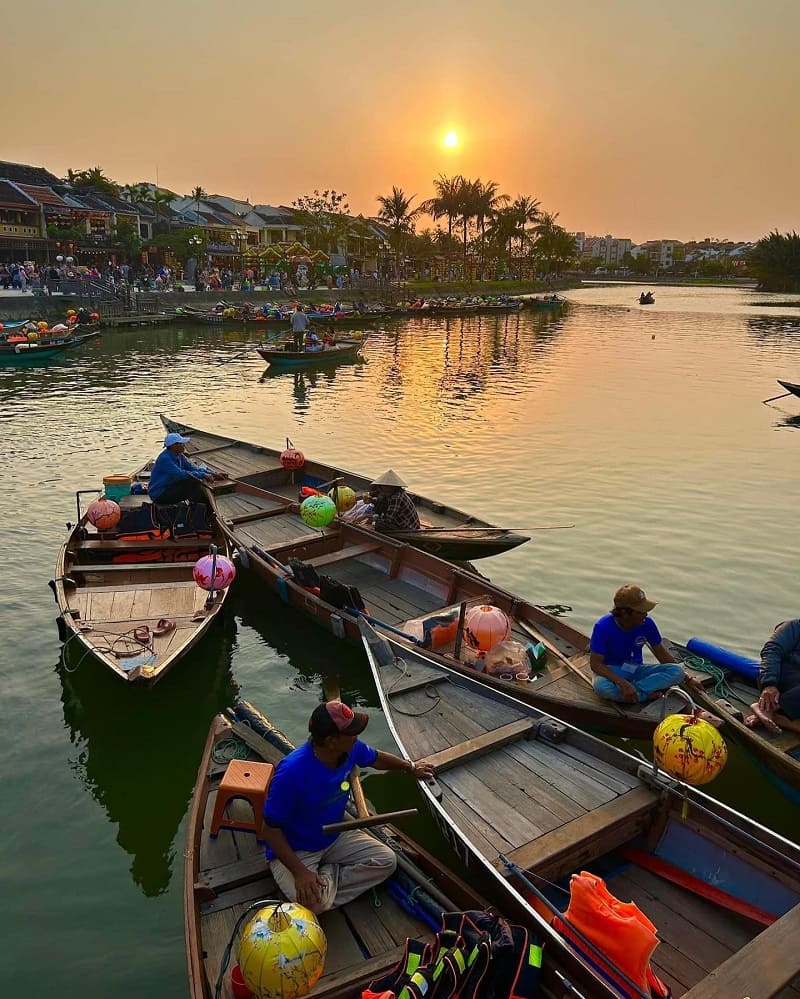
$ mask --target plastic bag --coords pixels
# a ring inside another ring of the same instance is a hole
[[[515,640],[506,640],[499,643],[485,654],[485,666],[486,672],[496,676],[500,675],[515,678],[518,673],[529,673],[529,662],[526,652],[525,647]]]

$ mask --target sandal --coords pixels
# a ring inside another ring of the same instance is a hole
[[[144,645],[148,645],[150,641],[150,629],[146,624],[135,628],[133,632],[133,638],[140,643]]]
[[[168,619],[162,618],[157,623],[153,630],[153,637],[159,637],[165,635],[172,631],[176,628],[176,622]]]

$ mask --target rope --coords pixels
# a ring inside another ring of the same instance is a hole
[[[212,754],[212,761],[218,764],[227,763],[235,759],[247,759],[249,755],[247,746],[242,742],[234,737],[230,737],[215,744]]]
[[[709,675],[714,681],[713,691],[715,695],[729,700],[737,696],[727,683],[725,670],[701,656],[690,653],[686,653],[683,657],[683,663],[691,668]]]
[[[436,708],[441,700],[441,696],[438,690],[438,681],[431,680],[431,684],[425,686],[417,689],[422,689],[426,696],[432,699],[433,703],[428,707],[423,710],[415,711],[402,709],[396,704],[392,704],[392,710],[405,716],[414,717],[418,717],[423,716]],[[388,697],[398,682],[410,674],[405,662],[401,657],[395,656],[392,665],[400,671],[398,676],[386,689],[386,696]],[[437,682],[437,687],[431,686]],[[448,676],[447,680],[450,681]]]

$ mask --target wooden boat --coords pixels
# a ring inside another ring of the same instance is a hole
[[[799,397],[800,397],[800,385],[790,382],[784,380],[778,379],[778,384],[780,384],[787,392]]]
[[[280,894],[253,833],[222,828],[214,841],[208,836],[218,785],[227,764],[219,761],[232,742],[239,743],[238,754],[257,762],[276,764],[295,747],[265,719],[248,706],[244,715],[241,701],[233,711],[215,718],[203,753],[190,808],[185,855],[184,911],[190,999],[213,999],[225,951],[238,918],[258,900],[279,899]],[[396,891],[384,885],[342,907],[322,914],[318,919],[329,941],[325,970],[310,995],[314,999],[350,999],[400,961],[408,936],[430,941],[434,935],[429,923],[411,913],[396,900]],[[444,909],[454,911],[485,908],[486,902],[423,848],[391,826],[379,826],[375,832],[396,851],[404,889],[426,898],[425,907],[434,920]],[[230,804],[231,818],[253,821],[249,806],[236,800]],[[218,995],[231,998],[229,967],[222,970],[222,988]],[[247,717],[247,724],[236,717]]]
[[[639,295],[638,304],[643,305],[651,305],[655,303],[655,297],[651,293],[643,294]]]
[[[278,500],[287,504],[296,501],[300,487],[340,484],[349,486],[358,493],[367,492],[373,479],[363,475],[308,459],[301,471],[287,471],[280,463],[280,450],[247,443],[197,429],[161,415],[162,422],[168,431],[176,431],[192,438],[187,450],[188,456],[200,455],[208,465],[247,485],[257,487],[278,495]],[[459,531],[448,540],[450,556],[467,561],[503,552],[531,540],[528,535],[497,527],[462,511],[419,494],[410,493],[419,513],[423,528],[413,539],[414,547],[429,547],[436,552],[442,544],[442,535],[427,535],[427,529]],[[501,531],[493,541],[480,533],[488,528]],[[410,532],[404,540],[412,544]]]
[[[800,733],[787,730],[776,734],[761,726],[751,728],[744,723],[744,719],[751,713],[750,705],[760,696],[756,684],[730,670],[717,668],[715,674],[723,673],[724,691],[720,697],[712,688],[697,697],[698,701],[724,720],[722,731],[737,741],[765,770],[770,779],[796,804],[800,804]],[[668,642],[675,654],[695,664],[698,669],[703,670],[707,661],[681,644]]]
[[[566,299],[555,295],[544,297],[532,297],[525,300],[526,304],[531,308],[539,310],[556,310],[562,308],[566,303]]]
[[[334,363],[345,360],[351,360],[357,357],[360,353],[367,341],[367,336],[356,340],[343,340],[330,345],[323,345],[321,349],[314,351],[297,351],[293,349],[293,343],[289,341],[282,345],[274,347],[259,346],[257,350],[258,354],[271,365],[280,366],[303,366]]]
[[[0,363],[9,364],[17,364],[51,357],[67,350],[76,348],[98,335],[97,330],[80,335],[73,335],[55,338],[51,337],[33,341],[23,340],[9,342],[0,339]]]
[[[631,737],[649,738],[660,719],[660,707],[654,703],[638,705],[616,704],[598,697],[591,688],[586,637],[563,620],[483,578],[388,536],[339,521],[322,531],[307,526],[300,517],[298,504],[280,493],[264,490],[243,481],[215,483],[212,488],[217,517],[231,544],[239,550],[243,566],[251,568],[279,598],[338,637],[360,641],[357,611],[337,605],[319,589],[307,588],[290,570],[289,559],[297,559],[346,586],[357,588],[371,617],[383,623],[391,641],[402,653],[424,634],[422,619],[457,618],[462,601],[468,607],[488,603],[501,608],[512,619],[512,638],[521,645],[542,641],[548,656],[540,674],[528,683],[528,664],[496,675],[478,674],[484,683],[509,692],[537,706],[579,724]],[[451,632],[430,655],[466,675],[475,675],[475,667],[467,662],[467,651],[457,652],[455,632]],[[202,448],[203,461],[220,470],[235,463],[238,456]],[[195,435],[191,442],[202,447],[205,442]],[[524,668],[525,683],[514,677]]]
[[[428,807],[464,863],[494,884],[493,898],[505,912],[545,933],[547,952],[563,958],[577,987],[593,997],[650,994],[610,984],[597,970],[598,954],[583,943],[580,949],[551,924],[552,914],[563,911],[569,898],[568,879],[583,870],[605,879],[609,891],[625,902],[632,901],[655,923],[660,941],[651,958],[652,967],[677,998],[796,996],[798,992],[787,985],[800,973],[800,847],[700,792],[686,786],[628,754],[508,696],[444,668],[419,651],[409,651],[400,658],[366,625],[364,639],[386,718],[404,757],[434,764],[435,779],[422,785]]]
[[[182,533],[179,524],[155,533],[162,536],[149,539],[145,530],[127,536],[115,530],[99,532],[81,511],[81,492],[77,493],[77,518],[59,552],[52,587],[59,610],[59,627],[67,643],[76,643],[120,678],[130,683],[153,684],[163,677],[184,654],[200,640],[222,609],[228,590],[215,591],[212,598],[194,582],[193,569],[196,560],[207,554],[212,543],[223,556],[231,553],[225,536],[215,521],[211,533]],[[146,495],[132,496],[119,500],[120,507],[127,513],[152,507]]]

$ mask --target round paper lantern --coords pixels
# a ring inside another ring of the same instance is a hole
[[[305,460],[303,453],[297,449],[293,448],[286,448],[280,455],[280,461],[282,466],[288,470],[297,470],[303,467]]]
[[[93,321],[97,321],[101,318],[100,317],[99,313],[95,312],[90,313],[90,317]]]
[[[77,323],[77,316],[75,315],[70,315],[68,318],[68,324],[72,325]]]
[[[342,513],[352,509],[356,502],[356,495],[353,489],[347,486],[339,486],[329,494],[336,506],[338,512]]]
[[[69,316],[76,315],[76,310],[72,309],[68,309],[67,311],[67,315]]]
[[[658,766],[672,776],[694,786],[705,784],[714,779],[725,766],[728,754],[725,741],[713,725],[701,718],[685,714],[673,714],[666,717],[657,727],[653,736],[654,757]]]
[[[119,505],[115,501],[106,499],[98,499],[91,503],[86,512],[87,519],[96,527],[101,531],[105,531],[113,529],[119,523],[121,516],[121,510]]]
[[[309,527],[322,528],[330,524],[336,516],[337,512],[336,505],[328,496],[311,496],[302,502],[300,509],[301,518]]]
[[[470,648],[485,652],[490,650],[497,644],[508,639],[511,633],[511,624],[505,613],[499,608],[492,605],[480,605],[470,609],[466,614],[464,626],[464,639]]]
[[[48,323],[45,321],[38,321],[36,324],[37,328],[41,330],[46,330],[48,327]]]
[[[198,586],[207,591],[216,591],[224,589],[231,585],[236,575],[235,565],[227,557],[219,555],[213,556],[209,554],[199,559],[193,567],[193,577]]]
[[[315,916],[310,910],[296,903],[282,903],[263,907],[256,911],[241,931],[238,943],[238,959],[240,972],[245,984],[258,999],[299,999],[309,993],[319,979],[324,969],[327,946],[326,937]]]
[[[41,331],[36,330],[32,330],[27,333],[27,339],[30,341],[37,341],[39,337],[39,332]]]

